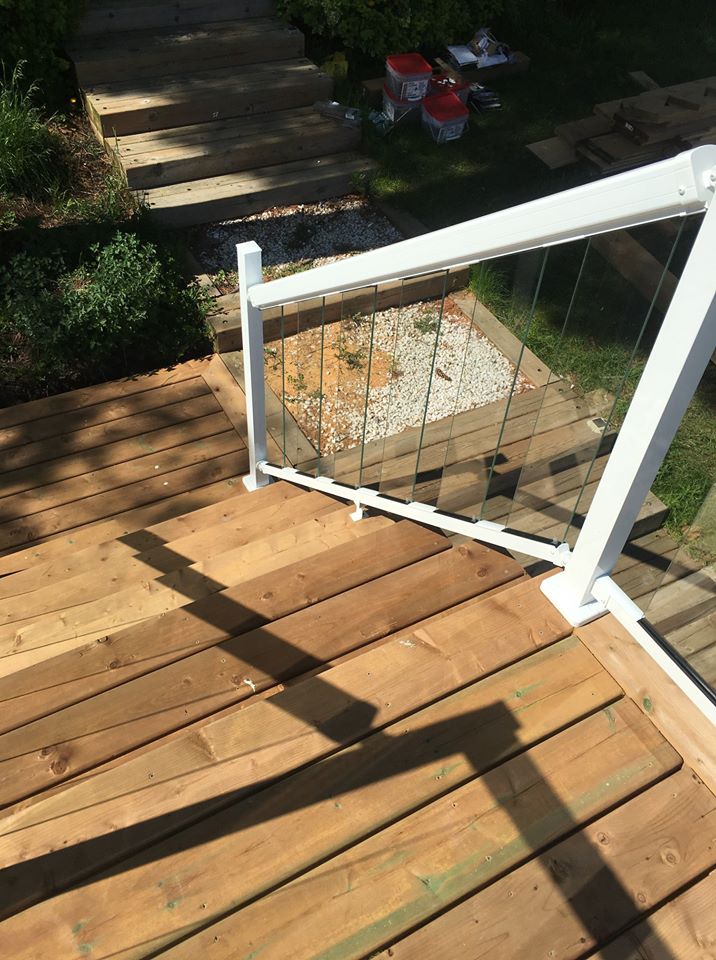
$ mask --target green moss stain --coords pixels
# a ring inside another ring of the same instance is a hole
[[[441,766],[432,776],[435,780],[440,780],[448,776],[456,770],[464,766],[464,760],[459,760],[452,764],[446,764]]]
[[[542,685],[542,681],[538,681],[522,688],[518,688],[511,696],[510,699],[521,699],[527,696]]]
[[[96,945],[96,941],[91,941],[79,942],[81,933],[88,924],[89,920],[83,919],[74,924],[71,929],[73,937],[77,943],[77,948],[78,954],[84,957],[91,955]]]
[[[653,705],[651,700],[649,697],[645,697],[642,702],[644,709],[647,713],[651,713],[653,709]]]
[[[177,899],[169,900],[165,905],[166,909],[170,910],[174,910],[178,908],[182,900],[178,898]]]
[[[616,729],[616,719],[613,711],[611,707],[606,707],[604,711],[609,727],[610,732],[614,732]]]

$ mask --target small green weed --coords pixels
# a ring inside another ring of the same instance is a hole
[[[414,327],[421,336],[430,335],[435,335],[438,330],[440,320],[438,314],[431,312],[417,316],[414,321]]]

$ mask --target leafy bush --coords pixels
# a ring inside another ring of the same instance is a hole
[[[315,33],[336,39],[349,48],[377,57],[392,53],[409,51],[423,46],[440,46],[453,41],[468,39],[474,30],[501,11],[504,0],[402,0],[300,0],[281,0],[279,6],[284,16],[300,20]]]
[[[28,61],[27,75],[38,80],[43,95],[53,99],[58,99],[65,86],[61,81],[68,68],[67,61],[58,56],[58,50],[75,25],[84,6],[84,0],[0,0],[0,62],[11,72],[19,61]]]
[[[58,140],[45,123],[39,109],[34,104],[32,98],[36,91],[36,85],[32,84],[26,89],[22,85],[23,63],[18,63],[10,76],[3,75],[0,79],[0,195],[16,194],[36,198],[50,190],[57,180],[56,163],[59,152]]]
[[[5,400],[18,399],[66,388],[78,382],[90,382],[174,362],[207,347],[205,319],[208,299],[197,286],[185,286],[173,258],[161,253],[155,244],[140,240],[135,234],[118,232],[108,244],[91,246],[88,260],[70,270],[62,253],[36,257],[20,252],[0,272],[0,379],[11,394]]]

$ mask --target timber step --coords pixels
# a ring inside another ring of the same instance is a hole
[[[273,62],[192,72],[189,76],[153,78],[90,85],[85,90],[85,101],[90,119],[105,138],[206,122],[229,117],[239,117],[305,106],[332,94],[332,80],[310,61],[304,58],[281,61],[279,69]]]
[[[232,20],[267,17],[273,15],[275,8],[274,0],[90,0],[76,32],[82,36],[156,28],[166,28],[201,23],[214,23]]]
[[[357,129],[341,125],[320,115],[310,106],[248,118],[231,118],[217,121],[107,139],[106,145],[109,152],[114,151],[125,173],[128,184],[133,189],[142,190],[237,172],[353,150],[360,145],[360,133]]]
[[[304,53],[304,37],[300,30],[278,19],[269,17],[207,24],[203,23],[171,28],[134,29],[125,33],[104,33],[85,37],[69,51],[75,64],[78,80],[83,87],[102,82],[109,77],[115,82],[165,76],[177,73],[246,65],[302,57]]]
[[[353,154],[339,154],[318,159],[303,160],[152,189],[145,193],[145,202],[158,221],[170,226],[185,226],[198,223],[242,217],[278,205],[315,201],[349,193],[355,190],[355,180],[373,169],[374,165],[369,159]]]

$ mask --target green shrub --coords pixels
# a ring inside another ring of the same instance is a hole
[[[25,398],[69,387],[78,382],[91,382],[175,362],[207,348],[205,317],[208,299],[198,287],[186,286],[172,257],[133,234],[118,232],[108,244],[91,246],[88,260],[71,270],[62,254],[35,257],[25,253],[17,254],[5,268],[0,268],[0,378],[11,395],[4,400]]]
[[[423,46],[433,47],[468,39],[476,29],[501,11],[504,0],[391,0],[288,0],[281,0],[279,6],[284,16],[300,20],[315,33],[338,40],[347,47],[378,58],[391,53],[410,51]]]
[[[36,90],[36,85],[32,84],[27,88],[22,87],[23,64],[18,62],[11,75],[0,78],[0,195],[19,195],[36,198],[51,191],[57,180],[57,162],[59,154],[58,138],[46,125],[39,109],[33,102],[32,98]]]
[[[58,55],[63,42],[72,31],[84,7],[84,0],[0,0],[0,61],[11,72],[19,61],[28,61],[27,75],[39,82],[41,94],[56,104],[61,101],[66,91],[66,81],[62,81],[68,71],[68,62]]]

